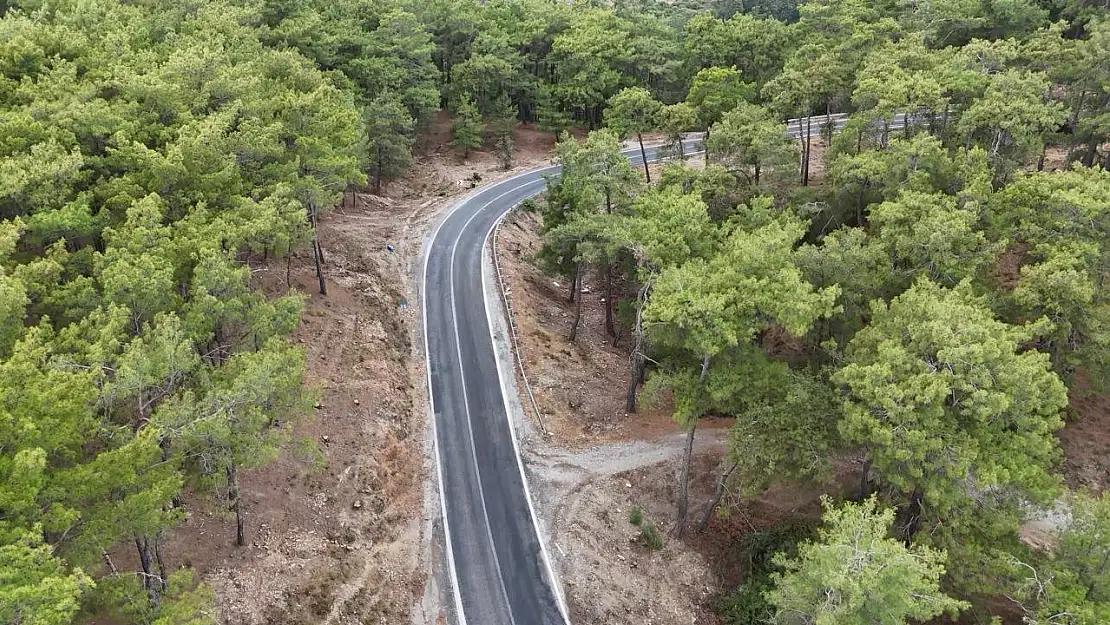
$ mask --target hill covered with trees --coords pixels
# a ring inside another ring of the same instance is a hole
[[[349,187],[381,191],[407,170],[417,138],[438,108],[456,112],[455,143],[461,154],[486,143],[510,166],[515,123],[532,122],[557,133],[576,125],[597,130],[583,144],[564,139],[555,156],[567,168],[544,201],[546,269],[571,279],[598,270],[610,290],[610,331],[623,324],[634,338],[627,405],[634,410],[639,381],[674,394],[676,419],[692,438],[703,415],[733,415],[731,489],[756,490],[782,474],[819,480],[836,454],[861,453],[869,463],[857,505],[831,502],[823,532],[785,550],[765,576],[723,603],[727,622],[897,623],[963,609],[984,596],[1012,596],[1032,622],[1084,625],[1110,621],[1110,511],[1101,495],[1063,492],[1056,437],[1071,393],[1105,386],[1110,359],[1110,310],[1104,290],[1110,206],[1110,21],[1105,4],[1079,0],[888,2],[857,0],[689,3],[406,0],[7,0],[0,7],[0,621],[50,625],[108,613],[121,623],[212,623],[211,591],[174,565],[188,554],[163,554],[162,540],[185,516],[185,492],[227,503],[241,543],[249,525],[238,504],[237,471],[269,462],[313,397],[304,387],[304,355],[287,338],[300,319],[300,295],[265,295],[251,269],[310,245],[316,212],[330,210]],[[661,131],[680,153],[686,131],[705,132],[706,167],[675,164],[651,181],[619,156],[618,140]],[[1022,514],[1064,496],[1071,514],[1052,557],[1030,550],[1015,537]],[[108,552],[134,548],[139,571],[118,570]],[[785,120],[810,116],[800,144],[787,140]],[[826,173],[810,172],[814,143],[825,145]],[[785,334],[797,348],[787,353],[770,346]]]

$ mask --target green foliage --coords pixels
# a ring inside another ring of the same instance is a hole
[[[215,622],[173,612],[178,593],[162,565],[162,537],[187,514],[177,503],[186,485],[217,485],[234,466],[259,466],[274,457],[290,422],[305,410],[304,355],[287,341],[300,316],[300,296],[264,294],[251,270],[262,256],[289,256],[311,236],[305,206],[328,210],[348,185],[365,183],[359,99],[337,75],[329,75],[296,51],[263,43],[292,33],[262,25],[261,9],[215,0],[189,4],[95,2],[9,9],[0,20],[1,39],[17,31],[28,50],[0,50],[0,154],[0,463],[0,536],[5,597],[0,602],[4,622],[69,622],[78,608],[95,608],[131,622],[155,620],[162,609],[169,622]],[[80,570],[97,570],[105,553],[121,546],[137,548],[140,571],[121,571],[92,583]],[[400,34],[406,17],[397,14],[381,26]]]
[[[823,521],[817,540],[800,544],[796,557],[776,556],[773,563],[784,571],[770,575],[773,588],[766,593],[767,601],[776,608],[771,622],[778,624],[831,623],[847,625],[902,625],[907,619],[924,620],[946,613],[954,616],[968,605],[944,595],[938,584],[944,573],[945,554],[925,547],[907,547],[901,542],[887,536],[895,515],[891,509],[880,509],[874,497],[860,504],[845,504],[836,509],[826,497]]]
[[[751,231],[737,228],[722,243],[720,251],[710,259],[695,258],[681,265],[667,268],[659,275],[644,317],[659,326],[660,339],[702,357],[715,355],[726,349],[750,341],[757,332],[776,324],[795,334],[804,334],[815,319],[831,314],[838,289],[834,287],[818,291],[803,280],[796,266],[794,244],[802,235],[802,224],[785,218],[779,218]]]
[[[1052,328],[1041,337],[1039,346],[1051,355],[1056,369],[1069,377],[1081,366],[1090,373],[1089,378],[1100,385],[1110,367],[1109,307],[1100,285],[1110,259],[1107,251],[1108,215],[1106,207],[1110,192],[1110,174],[1103,170],[1080,168],[1071,171],[1023,176],[997,194],[988,205],[991,217],[990,234],[1001,243],[1017,242],[1028,247],[1030,252],[1020,269],[1020,278],[1013,291],[1000,297],[1012,319],[1047,318]]]
[[[989,157],[997,180],[1006,181],[1019,163],[1042,151],[1047,133],[1066,120],[1063,108],[1059,103],[1046,101],[1050,83],[1045,75],[1026,71],[1008,70],[992,77],[982,97],[974,101],[960,117],[956,128],[966,139],[981,142]]]
[[[492,118],[489,131],[499,163],[503,169],[510,169],[513,164],[515,142],[514,136],[519,124],[516,118],[516,112],[506,98],[494,104],[493,110],[490,114]]]
[[[78,568],[68,572],[63,562],[53,554],[50,546],[42,543],[41,528],[37,527],[8,539],[0,547],[0,619],[7,623],[18,623],[30,625],[64,625],[70,623],[80,606],[79,601],[82,594],[93,586],[92,580]]]
[[[640,534],[639,539],[640,543],[648,549],[653,551],[657,551],[662,549],[664,545],[664,540],[662,535],[653,523],[646,521],[640,525]]]
[[[464,161],[471,150],[481,146],[483,126],[479,111],[467,94],[456,106],[456,116],[452,123],[452,137],[451,146],[461,150]]]
[[[633,525],[638,527],[642,524],[644,519],[642,509],[638,506],[634,506],[629,509],[629,522]]]
[[[874,303],[870,325],[855,335],[848,348],[848,361],[833,378],[850,392],[840,430],[847,439],[863,446],[882,482],[943,515],[970,503],[969,479],[976,489],[1020,489],[1026,496],[1042,500],[1054,492],[1056,480],[1048,470],[1057,456],[1054,432],[1062,426],[1061,411],[1068,401],[1064,386],[1050,369],[1046,355],[1020,348],[1035,334],[1035,327],[1016,327],[997,321],[966,283],[950,290],[921,279],[889,304]]]
[[[385,93],[376,98],[370,105],[366,116],[369,165],[375,188],[380,191],[383,181],[395,177],[405,170],[411,161],[411,149],[414,142],[414,121],[402,102],[396,95]]]
[[[941,284],[953,285],[966,278],[972,277],[991,256],[984,234],[978,227],[980,219],[975,203],[960,207],[954,197],[937,194],[929,194],[911,191],[904,191],[894,199],[872,207],[870,211],[870,220],[878,242],[889,250],[894,260],[896,271],[914,275],[924,275]]]
[[[605,114],[606,125],[617,133],[620,138],[633,135],[639,136],[654,129],[661,106],[646,89],[635,87],[630,87],[619,92],[610,99]]]
[[[701,129],[707,130],[727,113],[746,101],[751,100],[754,96],[754,91],[751,85],[743,81],[740,71],[733,67],[710,67],[698,71],[694,77],[686,101],[693,109]]]
[[[774,608],[767,600],[765,594],[772,588],[771,575],[777,568],[773,561],[777,553],[792,558],[796,556],[798,545],[814,536],[817,524],[805,519],[789,519],[775,525],[745,534],[734,546],[737,561],[744,566],[745,580],[736,590],[719,598],[714,607],[717,614],[726,625],[749,625],[768,622],[774,617]]]
[[[197,582],[192,571],[187,568],[169,575],[166,594],[152,620],[152,625],[215,625],[219,622],[214,590],[205,584]]]
[[[728,168],[729,172],[739,177],[740,185],[749,197],[763,194],[772,195],[782,200],[786,199],[791,186],[797,178],[798,162],[798,150],[796,144],[786,136],[786,128],[773,119],[768,110],[755,105],[743,104],[724,115],[720,122],[713,125],[706,143],[707,150],[712,154],[715,161]]]

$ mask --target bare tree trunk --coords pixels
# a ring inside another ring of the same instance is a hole
[[[165,589],[168,578],[167,570],[160,547],[161,531],[155,534],[153,541],[153,550],[160,578],[162,582],[163,591]]]
[[[135,535],[135,543],[142,570],[143,585],[148,595],[151,605],[156,608],[159,603],[165,588],[165,579],[154,571],[154,555],[150,543],[149,537],[145,535]]]
[[[904,522],[902,525],[902,538],[904,543],[908,546],[921,527],[923,512],[923,507],[922,496],[919,489],[915,488],[910,497],[910,501],[904,512]]]
[[[704,513],[702,518],[697,527],[697,532],[702,533],[706,531],[714,513],[722,498],[725,491],[728,480],[738,467],[739,461],[733,463],[726,472],[719,477],[713,499],[710,502]]]
[[[228,496],[230,507],[234,511],[236,519],[236,546],[243,547],[245,543],[244,518],[242,512],[241,499],[237,475],[236,463],[232,462],[227,465],[226,471],[228,483]]]
[[[805,164],[808,156],[805,149],[804,142],[803,143],[803,148],[799,163],[800,173],[800,181],[802,185],[806,185],[805,173]],[[804,129],[802,123],[802,118],[797,118],[798,132],[799,141],[804,139]]]
[[[319,242],[319,236],[317,224],[316,208],[314,202],[309,202],[311,224],[313,228],[313,238],[312,242],[316,271],[319,283],[319,291],[321,295],[327,295],[326,283],[323,271],[324,258],[321,246]]]
[[[577,288],[577,274],[571,277],[568,299],[568,303],[574,303],[578,297]],[[577,272],[577,265],[576,270]]]
[[[642,324],[642,312],[649,285],[644,285],[640,290],[637,304],[635,324],[633,329],[634,343],[631,355],[631,367],[629,384],[626,399],[626,412],[631,413],[636,413],[636,391],[642,379],[645,365],[644,355],[645,343]]]
[[[685,535],[688,507],[688,492],[690,468],[692,463],[692,453],[696,430],[697,421],[696,417],[690,425],[685,446],[680,481],[678,508],[675,531],[676,538],[681,538]],[[706,355],[703,359],[699,381],[700,386],[704,386],[710,362],[710,356]]]
[[[576,294],[574,319],[569,334],[568,339],[571,343],[575,341],[581,317],[582,303],[581,284],[583,269],[583,263],[579,262],[577,266],[575,279],[574,279]]]
[[[857,198],[856,216],[857,218],[857,226],[863,226],[863,209],[864,187],[861,182]]]
[[[384,165],[383,160],[383,154],[380,148],[377,151],[376,165],[377,163],[374,179],[374,192],[377,196],[381,194],[382,186],[382,174]]]
[[[113,575],[118,574],[118,570],[116,566],[110,556],[106,550],[102,550],[102,557],[109,570]]]
[[[685,161],[686,157],[682,135],[680,132],[677,139],[679,151],[679,157],[681,161]]]
[[[605,300],[604,304],[605,310],[605,324],[606,332],[611,336],[615,337],[617,334],[614,326],[613,309],[613,290],[612,267],[608,262],[605,267]]]
[[[648,162],[646,158],[646,154],[642,138],[642,133],[637,132],[637,136],[638,140],[645,173],[646,182],[650,184],[651,182],[650,173],[648,165]]]
[[[809,183],[810,171],[811,149],[811,138],[812,116],[807,116],[805,146],[805,160],[803,185],[807,187]]]
[[[688,433],[684,449],[683,462],[681,470],[679,496],[678,506],[675,530],[675,537],[681,538],[685,535],[688,507],[688,488],[690,468],[692,461],[692,452],[696,429],[696,419],[691,425]]]
[[[860,480],[857,492],[857,501],[863,501],[869,493],[869,474],[871,466],[871,459],[869,458],[865,460],[861,473]]]
[[[709,127],[707,127],[704,133],[703,138],[703,155],[705,164],[708,165],[710,161],[710,154],[708,146],[709,145],[710,131]]]

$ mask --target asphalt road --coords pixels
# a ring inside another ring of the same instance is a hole
[[[488,236],[498,219],[516,204],[545,190],[544,175],[557,174],[559,167],[549,167],[521,174],[475,191],[455,206],[434,232],[425,250],[423,293],[428,374],[445,530],[448,566],[452,584],[456,625],[566,625],[568,621],[555,585],[547,551],[540,540],[509,414],[507,392],[500,378],[482,281],[482,260]],[[635,164],[642,163],[638,150],[626,153]],[[797,122],[788,125],[788,134],[797,138]],[[647,150],[648,160],[655,160],[655,148]],[[815,132],[823,116],[812,119]]]

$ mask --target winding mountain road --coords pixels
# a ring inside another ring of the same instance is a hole
[[[509,383],[501,379],[489,313],[502,314],[497,294],[484,292],[481,261],[491,232],[498,220],[516,204],[545,190],[545,175],[559,174],[560,168],[553,166],[524,173],[475,191],[455,205],[434,231],[425,246],[422,291],[429,390],[446,545],[446,556],[452,588],[455,625],[568,625],[569,620],[548,553],[540,535],[509,411]],[[642,164],[639,150],[625,152],[633,164]],[[798,138],[798,122],[791,119],[788,134]],[[646,150],[649,161],[657,159],[657,148]],[[814,127],[826,119],[822,116],[813,118]]]

